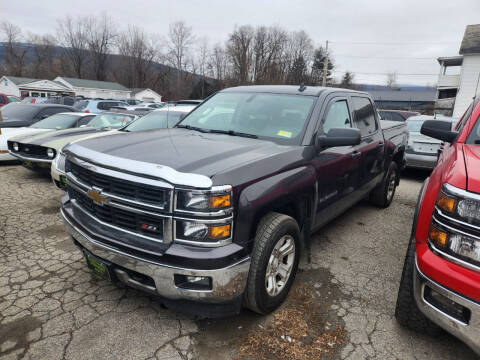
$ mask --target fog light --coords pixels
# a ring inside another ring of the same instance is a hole
[[[445,248],[447,244],[448,237],[447,233],[437,228],[435,225],[431,224],[430,227],[429,234],[429,238],[437,248]]]
[[[55,154],[55,151],[53,149],[49,148],[48,150],[47,148],[47,156],[51,158],[54,158]]]
[[[471,315],[471,311],[467,308],[446,297],[443,295],[427,286],[425,286],[424,291],[424,297],[425,301],[434,307],[448,315],[465,324],[469,323]]]
[[[212,279],[211,277],[183,275],[179,274],[174,274],[174,282],[176,286],[183,289],[194,290],[207,291],[212,290]]]
[[[14,151],[18,152],[19,150],[19,144],[15,142],[14,142],[12,146]]]

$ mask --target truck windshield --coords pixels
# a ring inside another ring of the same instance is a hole
[[[227,133],[231,135],[242,135],[269,139],[282,144],[300,144],[303,133],[312,107],[316,98],[312,96],[279,94],[263,93],[219,93],[200,105],[176,126],[191,128],[207,132]]]
[[[79,117],[74,115],[60,114],[55,114],[30,126],[31,128],[50,129],[57,129],[57,130],[70,128],[75,124]]]
[[[409,120],[411,121],[407,121],[407,124],[409,132],[415,132],[420,133],[421,128],[424,122],[423,120]]]
[[[480,145],[480,117],[477,119],[473,129],[472,130],[469,135],[466,142],[468,144]]]
[[[87,125],[88,127],[103,128],[115,129],[119,129],[125,126],[129,123],[134,120],[135,117],[133,115],[121,114],[101,113],[103,114],[96,115]]]

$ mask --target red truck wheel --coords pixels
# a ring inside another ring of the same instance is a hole
[[[258,313],[265,314],[270,313],[283,303],[293,283],[298,266],[300,254],[300,232],[297,222],[292,217],[278,213],[272,212],[264,216],[258,225],[253,249],[250,269],[245,296],[245,306]]]
[[[407,250],[399,289],[397,299],[395,314],[398,323],[403,326],[418,332],[425,333],[432,336],[438,335],[443,330],[426,317],[419,309],[415,301],[413,285],[415,260],[415,241],[413,236]]]

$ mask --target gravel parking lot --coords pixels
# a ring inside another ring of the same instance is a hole
[[[111,284],[92,275],[87,269],[83,257],[64,230],[58,211],[61,192],[55,189],[48,177],[17,166],[7,165],[0,168],[0,359],[180,359],[277,358],[283,353],[285,358],[311,358],[320,354],[326,358],[341,359],[476,359],[475,355],[463,344],[446,333],[435,339],[414,333],[399,327],[393,317],[397,291],[418,191],[426,174],[409,172],[404,177],[391,207],[383,211],[361,202],[313,237],[311,264],[303,263],[289,300],[272,315],[265,318],[244,310],[238,317],[215,320],[196,320],[162,307],[157,299],[131,289]]]

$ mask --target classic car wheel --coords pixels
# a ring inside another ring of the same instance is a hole
[[[257,228],[252,256],[250,269],[245,296],[245,306],[258,313],[266,314],[277,308],[285,299],[293,283],[298,266],[300,252],[299,251],[300,247],[299,243],[300,235],[298,224],[292,217],[274,212],[264,215]]]

